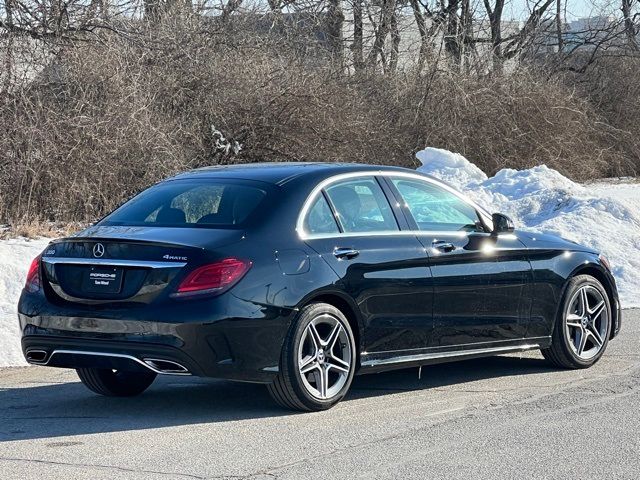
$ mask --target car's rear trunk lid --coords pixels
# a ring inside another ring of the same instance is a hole
[[[215,248],[241,240],[242,231],[229,229],[195,228],[127,227],[106,227],[92,227],[75,236],[55,241],[45,250],[42,259],[45,281],[45,290],[48,295],[69,302],[88,304],[121,303],[148,304],[163,294],[168,294],[167,289],[182,270],[190,265],[198,265],[215,252]]]

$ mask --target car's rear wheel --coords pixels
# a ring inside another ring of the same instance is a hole
[[[303,308],[291,328],[284,343],[280,365],[280,371],[275,381],[268,386],[268,390],[277,403],[286,408],[305,411],[318,411],[330,408],[340,401],[348,391],[354,375],[356,359],[356,347],[352,330],[345,316],[334,306],[324,303],[314,303]]]
[[[605,351],[610,335],[612,314],[607,292],[599,281],[590,275],[580,275],[571,279],[567,287],[552,336],[552,344],[550,348],[541,350],[544,357],[553,364],[563,368],[586,368],[597,362]]]
[[[107,369],[83,368],[76,369],[79,377],[83,384],[92,391],[98,394],[106,396],[116,396],[125,397],[138,395],[145,391],[153,382],[156,378],[156,374],[152,372],[131,372]]]

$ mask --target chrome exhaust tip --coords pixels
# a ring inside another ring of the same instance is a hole
[[[48,352],[43,350],[35,349],[30,349],[25,353],[25,357],[28,362],[34,364],[45,364],[47,358]]]
[[[144,358],[143,361],[149,368],[157,373],[164,374],[178,375],[181,374],[189,374],[188,369],[182,365],[176,362],[170,360],[162,359],[148,358]]]
[[[63,349],[55,350],[49,355],[47,351],[40,349],[28,349],[25,353],[25,357],[28,363],[36,365],[47,365],[55,363],[54,357],[69,355],[74,356],[78,355],[90,357],[104,357],[120,359],[125,359],[136,363],[158,374],[175,375],[192,375],[185,366],[171,360],[152,358],[145,358],[141,359],[135,356],[126,354],[94,351],[70,350]],[[76,368],[72,367],[67,366],[67,368]]]

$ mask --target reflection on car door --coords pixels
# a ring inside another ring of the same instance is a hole
[[[313,202],[304,224],[305,242],[325,259],[341,280],[343,287],[358,304],[364,326],[364,337],[361,341],[363,350],[368,353],[427,347],[432,329],[432,295],[431,274],[425,258],[424,248],[414,235],[402,234],[399,230],[398,220],[389,204],[377,179],[371,175],[336,182],[327,187]]]
[[[455,193],[435,183],[412,177],[391,177],[388,182],[403,205],[407,218],[417,232],[417,237],[427,250],[434,284],[434,330],[430,347],[444,347],[469,345],[472,349],[483,343],[516,341],[524,337],[529,319],[532,294],[532,272],[525,247],[514,235],[508,234],[495,235],[487,232],[477,211],[473,206]]]

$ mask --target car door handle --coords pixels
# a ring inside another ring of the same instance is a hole
[[[352,248],[344,247],[338,247],[334,249],[333,253],[336,258],[341,259],[351,259],[356,257],[359,255],[359,251]]]
[[[445,253],[453,251],[456,248],[454,244],[449,242],[443,241],[433,241],[432,243],[432,247],[440,252],[444,252]]]

